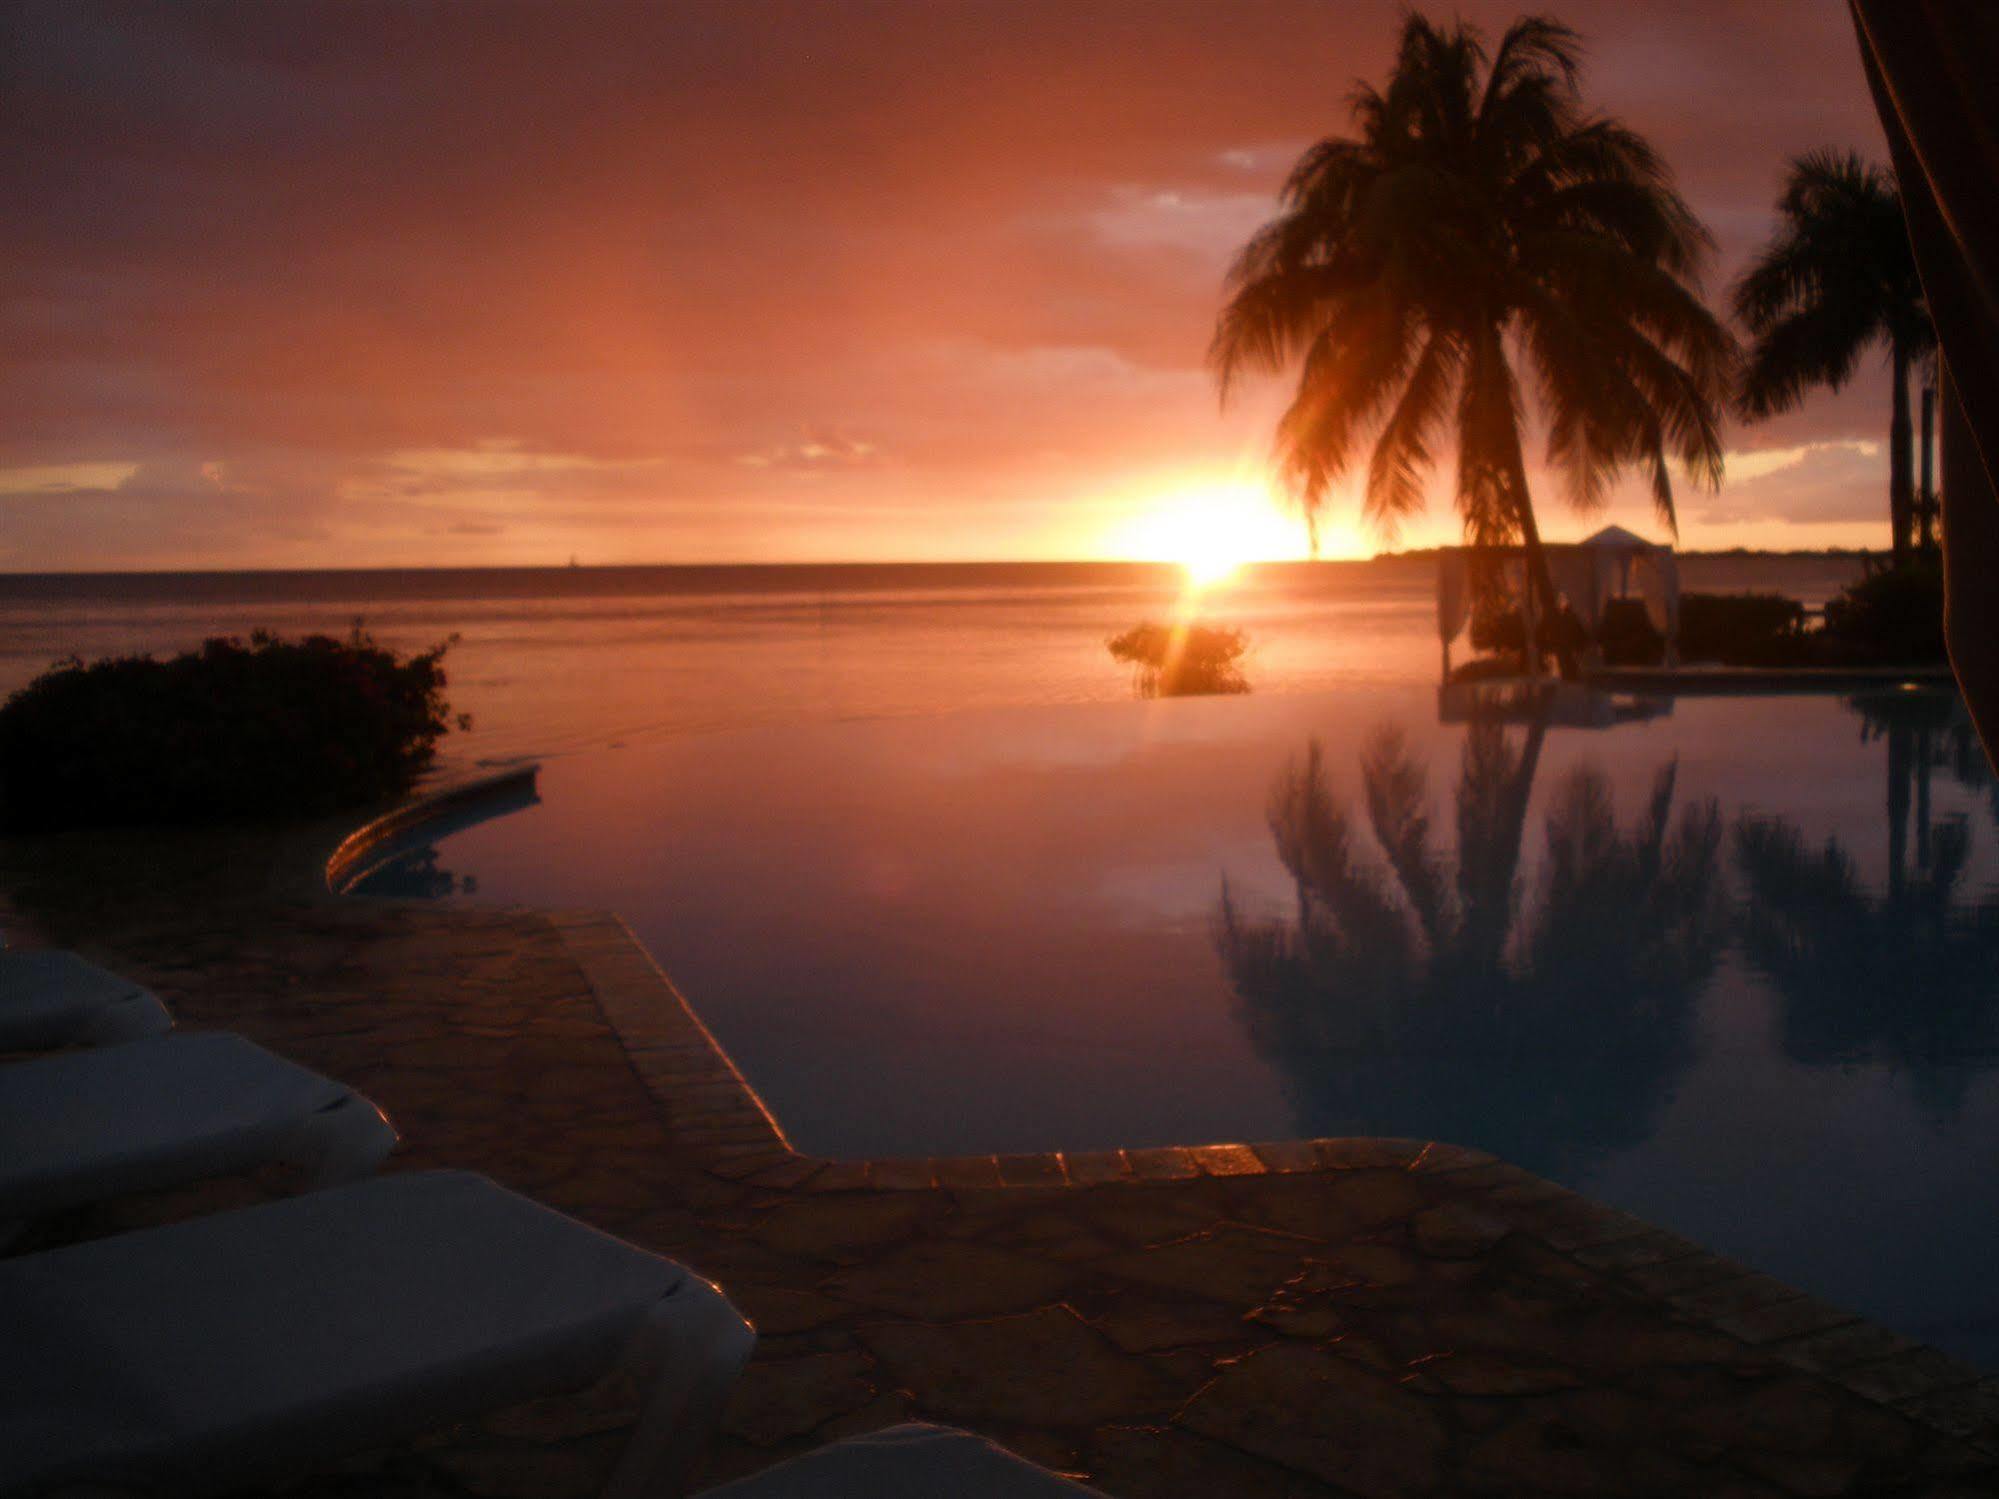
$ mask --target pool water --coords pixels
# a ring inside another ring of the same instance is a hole
[[[1294,695],[1047,705],[718,732],[550,761],[535,804],[402,852],[361,889],[616,909],[646,942],[803,1149],[835,1156],[1029,1151],[1353,1134],[1441,1138],[1484,1148],[1988,1367],[1999,1367],[1999,1213],[1999,797],[1954,694],[1911,690],[1844,696],[1679,698],[1665,715],[1589,729],[1541,721],[1442,722],[1435,688],[1365,683]]]

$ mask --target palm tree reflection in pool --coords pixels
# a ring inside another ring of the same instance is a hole
[[[1777,990],[1779,1041],[1788,1057],[1806,1066],[1886,1065],[1905,1078],[1916,1104],[1938,1120],[1956,1116],[1968,1085],[1999,1048],[1999,900],[1967,897],[1965,882],[1972,846],[1972,831],[1964,816],[1934,814],[1930,792],[1931,771],[1942,767],[1970,789],[1992,792],[1992,779],[1955,694],[1894,694],[1849,699],[1868,737],[1887,741],[1888,866],[1882,894],[1871,893],[1838,836],[1812,848],[1793,821],[1745,814],[1734,827],[1734,859],[1746,892],[1741,928],[1744,952]],[[1913,812],[1914,860],[1908,846]]]
[[[1295,916],[1259,921],[1240,912],[1225,879],[1216,922],[1216,942],[1254,1044],[1288,1074],[1307,1133],[1384,1133],[1452,1139],[1573,1181],[1607,1154],[1643,1140],[1694,1054],[1693,1001],[1724,943],[1728,921],[1721,877],[1722,821],[1712,801],[1674,811],[1677,764],[1662,767],[1638,823],[1620,829],[1606,779],[1595,768],[1577,768],[1557,787],[1545,816],[1546,857],[1531,911],[1522,922],[1517,868],[1545,728],[1532,724],[1516,744],[1497,723],[1474,722],[1464,743],[1455,798],[1457,856],[1451,861],[1432,845],[1426,771],[1395,728],[1376,731],[1360,762],[1366,825],[1379,861],[1364,852],[1349,809],[1329,790],[1322,747],[1316,740],[1275,781],[1268,816],[1278,855],[1296,888]]]

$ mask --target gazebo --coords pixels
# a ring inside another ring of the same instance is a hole
[[[1678,665],[1680,584],[1675,553],[1670,546],[1652,543],[1621,527],[1611,524],[1581,542],[1542,546],[1556,590],[1583,627],[1591,641],[1585,650],[1589,665],[1600,665],[1599,637],[1605,608],[1611,600],[1631,596],[1635,585],[1651,623],[1665,640],[1665,665]],[[1530,670],[1536,669],[1536,601],[1526,583],[1526,561],[1523,547],[1457,547],[1440,548],[1437,575],[1437,614],[1444,678],[1449,680],[1451,643],[1467,625],[1472,607],[1474,567],[1494,569],[1505,591],[1519,600],[1530,649],[1526,652]]]

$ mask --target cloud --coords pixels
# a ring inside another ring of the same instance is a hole
[[[1108,202],[1088,215],[1088,222],[1100,240],[1112,248],[1167,248],[1200,258],[1205,265],[1220,268],[1234,252],[1274,211],[1270,195],[1265,191],[1221,193],[1187,189],[1118,185],[1111,190]]]
[[[6,493],[8,565],[526,560],[627,546],[654,555],[786,556],[820,533],[796,520],[802,473],[826,516],[828,555],[906,555],[949,543],[1012,556],[1072,547],[1097,520],[1062,520],[1058,502],[1166,469],[1230,470],[1268,438],[1268,405],[1219,415],[1202,361],[1226,263],[1305,141],[1346,128],[1345,91],[1386,68],[1399,6],[1314,0],[910,2],[857,9],[798,0],[674,5],[496,6],[414,11],[392,3],[150,6],[116,0],[27,0],[0,10],[9,84],[1,94],[0,464],[28,488]],[[1764,232],[1784,156],[1822,143],[1881,148],[1842,9],[1709,0],[1664,9],[1574,0],[1563,11],[1592,41],[1588,93],[1654,139],[1722,237],[1725,274]],[[1762,436],[1773,445],[1846,440],[1886,424],[1878,370]],[[1518,6],[1466,0],[1464,13],[1496,31]],[[200,488],[202,462],[221,462],[224,481]]]
[[[0,469],[0,495],[37,495],[52,497],[83,491],[115,488],[138,472],[139,464],[110,461],[86,462],[7,469]]]
[[[825,428],[808,428],[797,440],[739,456],[738,462],[746,467],[763,469],[776,468],[807,470],[868,465],[881,461],[881,452],[874,443]]]
[[[1713,500],[1695,507],[1698,520],[1706,526],[1735,525],[1765,521],[1805,524],[1840,522],[1878,522],[1883,530],[1877,541],[1886,542],[1888,462],[1884,443],[1849,438],[1728,455],[1726,487]]]

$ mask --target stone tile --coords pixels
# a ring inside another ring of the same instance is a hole
[[[1912,1350],[1922,1346],[1873,1324],[1856,1322],[1772,1344],[1768,1352],[1787,1363],[1815,1373],[1829,1373]]]
[[[1782,1282],[1761,1274],[1753,1274],[1695,1289],[1671,1294],[1666,1298],[1671,1305],[1688,1315],[1704,1321],[1799,1299],[1802,1293]]]
[[[1100,1151],[1096,1152],[1068,1152],[1062,1156],[1068,1180],[1079,1186],[1090,1186],[1131,1180],[1133,1175],[1122,1151]]]
[[[1676,1235],[1656,1229],[1649,1229],[1644,1233],[1600,1244],[1582,1247],[1575,1251],[1575,1258],[1588,1265],[1603,1269],[1620,1270],[1661,1264],[1701,1254],[1698,1246]]]
[[[1748,1273],[1745,1266],[1711,1255],[1699,1254],[1656,1264],[1636,1266],[1624,1271],[1624,1279],[1649,1295],[1663,1298],[1703,1289],[1742,1279]]]
[[[935,1210],[925,1194],[861,1195],[816,1193],[780,1204],[764,1217],[755,1231],[758,1239],[778,1252],[832,1260],[906,1240]]]
[[[1073,1272],[1058,1264],[978,1243],[946,1239],[910,1244],[828,1279],[824,1289],[844,1302],[916,1319],[943,1322],[1031,1310],[1053,1300],[1074,1280]]]
[[[987,1430],[992,1423],[1054,1428],[1088,1428],[1113,1423],[1152,1423],[1166,1418],[1189,1391],[1146,1360],[1123,1353],[1064,1307],[945,1327],[901,1323],[861,1328],[859,1335],[892,1385],[917,1391],[921,1408],[946,1420]]]
[[[815,1192],[847,1192],[867,1189],[869,1180],[869,1164],[865,1160],[830,1161],[812,1180],[810,1189]]]
[[[1424,1266],[1417,1257],[1396,1245],[1384,1243],[1351,1243],[1330,1251],[1323,1264],[1308,1271],[1300,1283],[1303,1287],[1315,1289],[1334,1289],[1353,1283],[1376,1286],[1397,1287],[1414,1284],[1424,1277]]]
[[[1228,1200],[1237,1218],[1252,1224],[1325,1241],[1341,1240],[1405,1219],[1424,1209],[1429,1201],[1414,1177],[1406,1171],[1376,1168],[1358,1168],[1337,1172],[1262,1177],[1229,1184]]]
[[[1429,1491],[1440,1481],[1446,1430],[1428,1400],[1407,1392],[1395,1379],[1302,1344],[1280,1343],[1255,1353],[1226,1368],[1187,1405],[1178,1422],[1186,1429],[1354,1494],[1384,1499]]]
[[[997,1162],[993,1156],[980,1156],[940,1158],[934,1162],[936,1180],[939,1187],[972,1189],[998,1187],[1001,1183]]]
[[[1562,1409],[1534,1403],[1509,1416],[1498,1429],[1472,1445],[1465,1455],[1462,1472],[1474,1485],[1501,1487],[1505,1492],[1543,1496],[1615,1493],[1615,1465],[1610,1452],[1575,1429]]]
[[[871,1185],[879,1191],[906,1191],[927,1189],[939,1184],[934,1162],[926,1158],[915,1159],[878,1159],[873,1162],[870,1177]]]
[[[1150,1149],[1128,1150],[1125,1154],[1135,1177],[1147,1180],[1170,1180],[1194,1177],[1200,1174],[1189,1152],[1181,1148],[1166,1147]]]
[[[1579,1387],[1583,1381],[1575,1371],[1559,1365],[1530,1363],[1473,1352],[1443,1355],[1420,1362],[1421,1371],[1454,1394],[1472,1396],[1509,1396],[1538,1395]]]
[[[1446,1259],[1470,1259],[1486,1253],[1513,1229],[1506,1219],[1471,1203],[1453,1201],[1417,1213],[1410,1221],[1411,1234],[1417,1247],[1425,1254]]]
[[[1852,1365],[1836,1372],[1832,1377],[1847,1388],[1872,1400],[1899,1403],[1938,1392],[1976,1384],[1979,1372],[1931,1348],[1918,1346],[1882,1359]]]
[[[1268,1171],[1278,1173],[1308,1172],[1322,1169],[1316,1145],[1310,1140],[1286,1140],[1253,1143],[1249,1148]]]
[[[1987,1378],[1976,1384],[1941,1390],[1899,1401],[1898,1408],[1927,1425],[1954,1434],[1977,1439],[1989,1446],[1999,1443],[1999,1378]]]
[[[1127,1352],[1142,1353],[1200,1345],[1237,1343],[1253,1332],[1240,1310],[1215,1303],[1164,1299],[1128,1292],[1113,1297],[1104,1311],[1093,1319],[1094,1325]]]
[[[843,1414],[861,1408],[876,1397],[868,1358],[857,1353],[836,1352],[793,1359],[752,1361],[732,1392],[722,1423],[725,1431],[763,1447],[802,1435]]]
[[[1852,1314],[1805,1296],[1794,1300],[1771,1303],[1712,1316],[1713,1326],[1750,1344],[1763,1344],[1853,1324],[1858,1320]]]
[[[1668,1428],[1688,1444],[1719,1452],[1743,1454],[1751,1452],[1846,1456],[1856,1458],[1902,1457],[1914,1436],[1912,1425],[1891,1411],[1867,1405],[1828,1383],[1787,1372],[1771,1378],[1742,1385],[1716,1386],[1703,1398],[1680,1403],[1664,1414]]]
[[[1197,1168],[1205,1175],[1224,1177],[1262,1174],[1265,1168],[1262,1162],[1248,1146],[1218,1144],[1192,1148],[1188,1152]]]
[[[1008,1186],[1032,1187],[1065,1185],[1067,1181],[1060,1157],[1052,1153],[996,1156],[996,1163],[1002,1183]]]
[[[1497,1159],[1485,1151],[1443,1142],[1434,1141],[1427,1143],[1409,1168],[1420,1173],[1438,1175],[1497,1164]]]
[[[1147,1185],[1101,1189],[1078,1194],[1073,1210],[1087,1222],[1128,1244],[1149,1245],[1184,1238],[1217,1225],[1224,1215],[1223,1207],[1199,1190]]]
[[[1430,1142],[1364,1137],[1317,1139],[1313,1143],[1325,1168],[1338,1170],[1375,1169],[1406,1170],[1421,1159]]]
[[[800,1155],[794,1155],[791,1161],[748,1178],[750,1185],[786,1191],[805,1188],[812,1177],[824,1169],[827,1163],[820,1158]]]
[[[850,1308],[814,1291],[746,1284],[730,1289],[729,1297],[762,1337],[790,1335],[809,1331],[850,1313]]]
[[[1096,1433],[1087,1451],[1088,1482],[1121,1499],[1191,1499],[1207,1495],[1217,1499],[1341,1499],[1346,1491],[1330,1488],[1298,1472],[1271,1464],[1228,1446],[1179,1429],[1151,1430],[1111,1427]]]
[[[1310,1246],[1293,1239],[1226,1224],[1200,1236],[1115,1256],[1099,1266],[1104,1272],[1130,1282],[1245,1307],[1259,1306],[1304,1269]]]

